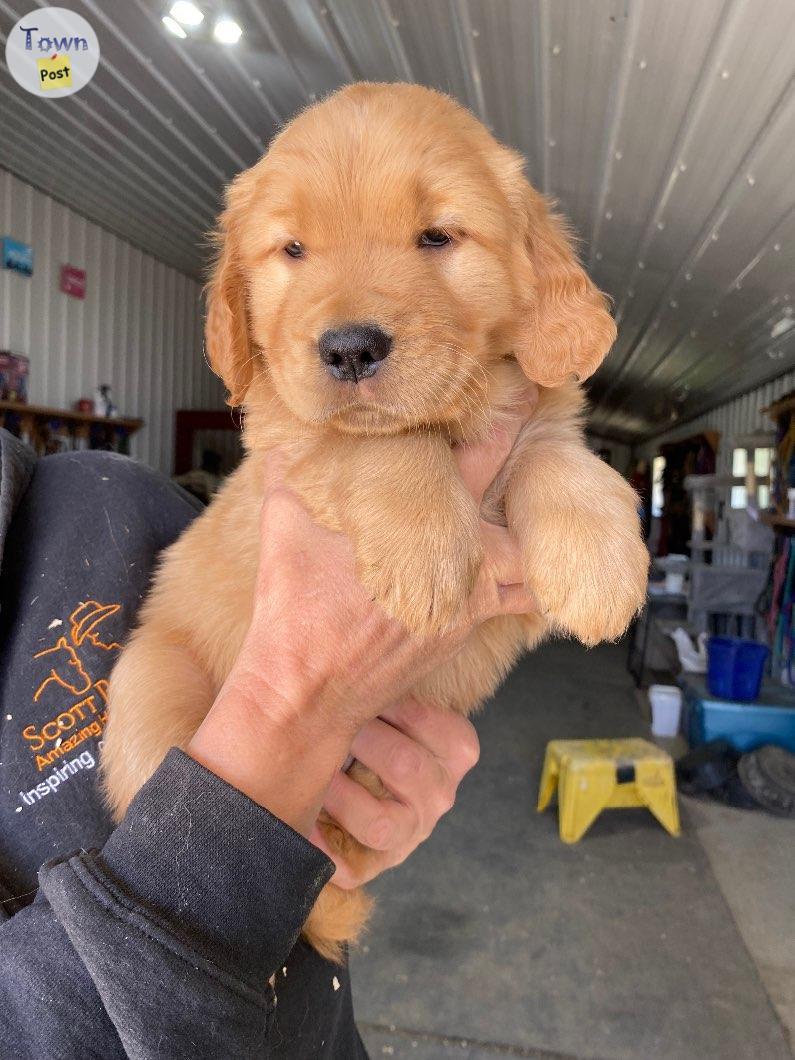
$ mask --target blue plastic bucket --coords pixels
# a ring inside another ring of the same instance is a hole
[[[759,694],[765,663],[770,650],[767,646],[756,642],[740,638],[712,636],[708,642],[708,660],[707,685],[710,693],[720,699],[749,702],[755,700]]]

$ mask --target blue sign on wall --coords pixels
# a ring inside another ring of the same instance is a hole
[[[16,240],[5,235],[0,240],[0,249],[2,253],[2,268],[14,270],[28,276],[33,275],[33,250],[32,246]]]

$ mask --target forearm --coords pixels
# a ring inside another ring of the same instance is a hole
[[[274,997],[268,979],[284,962],[323,884],[330,877],[331,865],[310,843],[179,751],[172,751],[138,796],[102,850],[79,853],[44,866],[40,873],[41,892],[34,906],[20,912],[0,929],[0,941],[4,962],[0,978],[0,1040],[20,1045],[14,1056],[181,1057],[211,1055],[252,1058],[266,1056]]]
[[[328,788],[346,758],[353,735],[318,721],[311,712],[287,711],[281,706],[268,718],[267,704],[256,703],[238,688],[232,688],[220,697],[189,744],[186,752],[202,765],[305,837],[310,835]]]

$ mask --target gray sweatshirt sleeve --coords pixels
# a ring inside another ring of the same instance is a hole
[[[334,870],[331,862],[300,835],[181,752],[173,749],[136,799],[101,851],[82,851],[42,866],[37,900],[0,926],[0,1057],[18,1060],[65,1057],[142,1058],[266,1057],[275,999],[268,979],[284,963],[319,892]]]

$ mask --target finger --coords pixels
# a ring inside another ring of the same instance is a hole
[[[498,585],[498,609],[493,617],[497,615],[536,615],[540,614],[538,602],[533,593],[523,584],[516,584],[512,585]]]
[[[378,777],[389,792],[399,800],[416,808],[417,816],[427,819],[433,816],[436,820],[451,807],[455,791],[455,785],[440,759],[419,743],[385,721],[375,719],[363,727],[354,738],[351,748],[354,757]]]
[[[322,831],[316,823],[308,839],[325,854],[335,865],[335,871],[330,881],[344,890],[354,889],[368,882],[392,864],[387,855],[376,852],[370,852],[364,862],[363,866],[355,868],[346,861],[343,855],[328,844]]]
[[[381,719],[398,729],[413,740],[426,748],[437,757],[456,783],[477,763],[480,753],[479,742],[474,726],[466,717],[454,711],[423,703],[413,698],[407,698],[381,712]]]
[[[459,473],[467,488],[479,505],[485,493],[503,466],[514,445],[521,430],[532,414],[537,400],[537,388],[529,384],[528,389],[512,409],[503,413],[495,423],[486,439],[480,442],[455,446],[453,451]]]
[[[484,561],[471,600],[471,613],[477,622],[500,615],[515,614],[537,614],[539,610],[538,603],[530,588],[524,584],[524,573],[521,552],[506,529],[481,522],[482,535],[485,547]]]
[[[412,807],[391,799],[378,799],[346,774],[337,773],[328,790],[324,802],[324,808],[336,822],[367,848],[384,851],[400,846],[409,839],[417,825],[416,814]]]
[[[509,585],[524,582],[524,566],[520,549],[515,540],[504,527],[481,521],[481,537],[484,548],[484,558],[481,569],[484,574],[489,576],[496,584]]]

